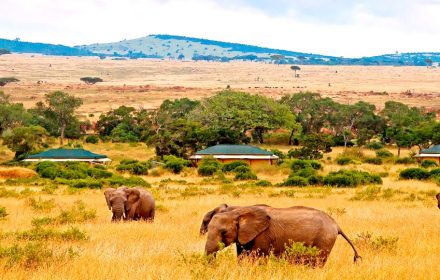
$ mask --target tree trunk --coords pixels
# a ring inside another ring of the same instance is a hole
[[[398,146],[398,158],[400,158],[401,148],[402,147]]]
[[[291,131],[291,135],[290,133],[288,144],[289,146],[292,145],[292,140],[295,130],[296,129],[292,129]]]
[[[63,146],[64,140],[64,136],[65,132],[66,124],[62,124],[60,130],[60,145]]]

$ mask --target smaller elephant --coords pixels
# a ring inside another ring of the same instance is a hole
[[[111,188],[107,188],[104,193],[109,210],[113,211],[112,221],[120,221],[121,219],[128,220],[139,220],[154,221],[155,213],[155,202],[151,193],[145,189],[139,188],[133,188],[121,187],[117,189]]]
[[[438,207],[440,210],[440,194],[439,192],[436,196],[436,198],[438,202]]]

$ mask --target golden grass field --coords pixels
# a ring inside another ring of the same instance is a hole
[[[386,100],[396,100],[414,106],[425,106],[431,110],[440,111],[440,68],[429,69],[425,67],[324,66],[301,66],[300,78],[294,78],[289,66],[247,62],[216,63],[212,62],[190,62],[147,60],[129,60],[125,61],[103,60],[92,58],[32,56],[24,55],[4,55],[0,57],[0,77],[15,76],[22,82],[8,85],[1,89],[12,96],[12,100],[24,103],[26,107],[32,107],[37,101],[41,101],[46,93],[56,90],[62,90],[84,98],[84,104],[78,112],[84,115],[106,112],[121,105],[126,105],[150,109],[158,107],[164,99],[185,98],[200,99],[211,95],[230,85],[232,89],[279,98],[283,95],[303,91],[317,92],[343,103],[352,103],[361,100],[373,103],[380,110]],[[103,78],[104,82],[93,86],[82,84],[79,79],[86,76],[97,76]]]
[[[6,247],[16,243],[25,244],[31,242],[26,240],[19,241],[7,233],[32,229],[31,220],[36,217],[57,216],[60,211],[71,208],[75,201],[82,200],[88,208],[96,209],[96,218],[71,224],[53,226],[57,230],[65,230],[72,226],[86,232],[88,239],[80,241],[61,241],[57,239],[45,241],[58,257],[37,267],[21,265],[7,266],[6,260],[0,261],[0,279],[388,279],[438,279],[440,272],[439,260],[440,244],[440,213],[433,195],[440,189],[436,184],[428,182],[398,180],[398,171],[408,166],[390,164],[378,166],[364,164],[341,167],[324,158],[324,173],[342,168],[354,168],[376,172],[389,172],[380,189],[366,200],[353,200],[353,196],[366,193],[366,187],[351,189],[255,187],[236,182],[226,185],[218,180],[200,178],[193,169],[185,170],[180,176],[161,170],[155,176],[149,175],[143,177],[152,184],[151,190],[157,201],[157,213],[155,223],[136,222],[110,223],[111,213],[107,207],[101,190],[71,191],[61,186],[51,194],[44,187],[21,184],[13,186],[3,182],[0,188],[0,205],[5,207],[9,215],[0,221],[0,246]],[[222,203],[237,205],[247,205],[263,203],[278,207],[301,205],[314,207],[330,213],[349,237],[354,240],[363,259],[360,264],[353,264],[353,253],[346,241],[339,237],[325,267],[316,269],[292,265],[272,259],[257,264],[248,260],[237,262],[233,247],[223,251],[215,261],[208,262],[203,256],[205,237],[200,237],[198,232],[203,214]],[[153,150],[142,145],[116,144],[86,144],[85,148],[106,154],[117,161],[123,158],[145,159],[153,155]],[[256,169],[259,179],[266,179],[274,183],[284,181],[289,171],[284,168]],[[371,243],[359,241],[359,235],[364,236],[369,232],[375,239],[380,237],[386,240],[399,239],[394,245],[375,246]],[[39,210],[31,208],[30,199],[53,202],[54,206]],[[22,193],[16,197],[4,197],[5,191]],[[337,148],[329,156],[333,158],[343,150]],[[70,246],[73,251],[72,255],[65,253]]]

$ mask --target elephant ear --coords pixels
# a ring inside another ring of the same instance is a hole
[[[124,189],[124,191],[127,195],[126,208],[127,211],[130,211],[133,206],[133,205],[138,203],[140,198],[140,192],[138,189],[132,188],[133,189],[126,188],[128,189]]]
[[[113,192],[116,191],[114,188],[106,188],[104,192],[104,193],[106,200],[107,205],[109,209],[110,211],[111,209],[111,207],[110,198]]]
[[[270,223],[270,218],[265,211],[256,207],[250,207],[246,209],[240,209],[242,210],[238,218],[238,240],[240,244],[246,244],[253,240],[257,236],[262,232],[268,228]]]

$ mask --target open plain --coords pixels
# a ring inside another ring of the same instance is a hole
[[[101,60],[95,57],[57,57],[34,55],[14,55],[0,56],[0,77],[17,77],[21,82],[7,85],[2,90],[11,95],[14,102],[21,102],[27,107],[31,107],[38,101],[43,100],[44,94],[56,90],[62,90],[80,97],[84,99],[84,104],[78,111],[82,114],[99,114],[122,105],[152,109],[159,107],[163,100],[187,97],[193,99],[201,99],[224,89],[228,86],[235,90],[256,93],[277,98],[287,94],[305,91],[317,92],[346,104],[351,104],[361,100],[375,104],[378,110],[382,109],[385,101],[394,100],[413,106],[424,107],[434,111],[440,111],[440,68],[414,67],[352,66],[300,66],[299,78],[295,78],[290,66],[247,62],[233,62],[229,63],[155,60]],[[79,78],[87,76],[100,77],[105,81],[94,85],[85,85]]]

